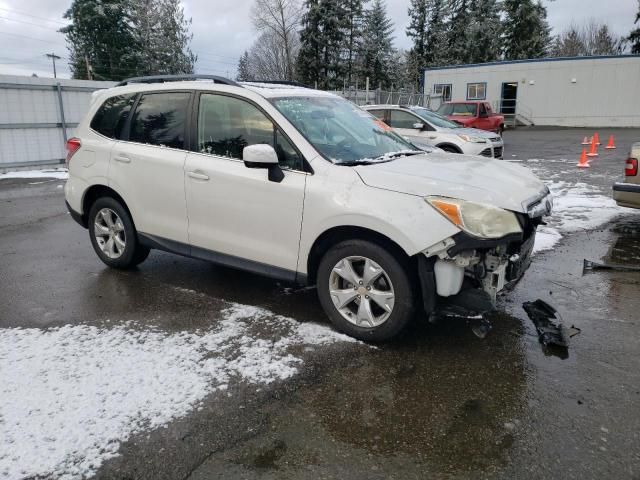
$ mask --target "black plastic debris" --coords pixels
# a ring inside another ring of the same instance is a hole
[[[611,264],[599,263],[591,261],[584,259],[583,264],[583,271],[594,270],[606,270],[629,271],[640,271],[640,266],[630,266],[615,264]]]
[[[465,320],[477,337],[484,339],[492,329],[492,324],[487,320],[486,315],[495,309],[488,294],[482,290],[478,289],[464,289],[458,294],[454,296],[439,299],[438,307],[431,315],[429,319],[430,323],[436,323],[443,319],[460,319]]]
[[[553,346],[561,347],[566,350],[569,346],[570,338],[580,333],[580,329],[574,326],[569,328],[565,326],[559,313],[551,306],[542,300],[539,299],[533,302],[524,302],[523,307],[527,314],[534,324],[538,333],[540,343],[546,346],[555,345]]]

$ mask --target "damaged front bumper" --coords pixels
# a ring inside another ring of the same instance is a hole
[[[532,219],[522,215],[521,221],[523,228],[522,233],[509,235],[498,239],[486,240],[475,238],[463,232],[459,233],[443,242],[424,251],[418,261],[420,279],[423,295],[425,312],[429,315],[443,305],[462,304],[469,314],[482,313],[493,308],[498,294],[501,290],[512,288],[521,278],[530,265],[537,227],[542,219]]]

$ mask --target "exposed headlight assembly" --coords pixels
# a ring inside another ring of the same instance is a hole
[[[462,134],[458,134],[458,136],[462,139],[467,142],[476,143],[487,143],[487,140],[484,138]]]
[[[472,236],[485,239],[493,239],[500,238],[512,233],[523,233],[515,213],[491,205],[445,197],[431,196],[424,199],[428,203],[455,225]]]

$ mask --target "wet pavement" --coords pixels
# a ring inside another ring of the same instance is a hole
[[[373,348],[348,342],[300,349],[301,362],[297,376],[263,386],[235,380],[226,391],[213,392],[192,412],[159,428],[135,434],[120,446],[119,455],[100,466],[95,478],[106,479],[254,479],[348,478],[353,479],[550,479],[640,479],[640,272],[597,271],[582,273],[582,259],[640,266],[640,211],[624,210],[610,223],[591,230],[566,233],[555,249],[537,254],[528,273],[514,291],[504,294],[492,319],[493,328],[484,340],[475,336],[464,319],[444,321],[434,325],[416,321],[398,340]],[[65,214],[61,181],[0,180],[0,327],[54,327],[68,324],[113,325],[129,321],[170,332],[197,331],[216,323],[223,308],[230,302],[261,307],[301,322],[327,323],[313,291],[293,292],[269,279],[155,251],[135,272],[107,270],[92,251],[87,234]],[[586,172],[575,168],[584,130],[520,130],[505,133],[506,160],[521,162],[552,182],[586,183],[608,195],[611,183],[622,175],[627,147],[640,137],[639,130],[614,130],[619,150],[602,154]],[[580,328],[565,359],[540,345],[534,327],[521,307],[523,302],[541,298],[556,307],[567,324]],[[268,339],[268,323],[257,332]],[[599,131],[603,144],[610,132]]]

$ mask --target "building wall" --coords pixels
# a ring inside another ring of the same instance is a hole
[[[62,163],[66,155],[62,121],[57,85],[59,83],[63,106],[67,138],[73,137],[75,128],[88,109],[92,92],[98,89],[112,87],[114,82],[104,82],[0,75],[0,169]]]
[[[531,119],[537,125],[546,125],[580,127],[640,127],[640,56],[620,56],[616,57],[582,57],[574,59],[553,59],[495,63],[425,70],[424,83],[426,92],[433,92],[435,84],[452,84],[452,100],[466,100],[467,83],[487,82],[487,99],[499,112],[502,82],[518,82],[517,112]]]

